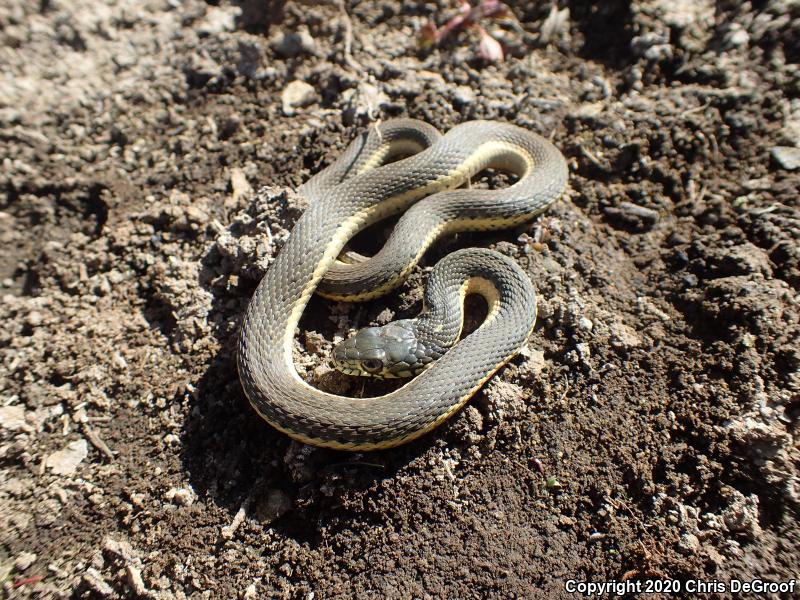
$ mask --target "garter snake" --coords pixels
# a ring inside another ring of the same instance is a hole
[[[295,370],[292,355],[296,326],[311,296],[319,286],[321,294],[339,299],[360,300],[379,296],[400,283],[435,239],[452,232],[505,228],[528,221],[551,205],[566,187],[567,167],[563,155],[546,139],[511,124],[487,121],[469,121],[456,126],[443,135],[425,123],[401,118],[376,125],[353,141],[338,160],[298,189],[310,202],[256,289],[243,318],[238,345],[238,365],[241,383],[254,410],[275,428],[304,443],[346,450],[370,450],[397,446],[430,431],[457,411],[494,373],[519,351],[533,328],[536,316],[536,294],[528,277],[514,261],[491,250],[465,249],[447,256],[437,266],[425,296],[426,318],[439,314],[445,322],[427,329],[460,333],[463,316],[462,297],[471,292],[485,297],[490,311],[483,324],[403,387],[381,397],[353,398],[321,392],[304,381]],[[349,239],[369,225],[398,213],[404,213],[384,248],[365,262],[349,265],[337,260]],[[505,189],[457,189],[487,167],[514,173],[519,179]]]

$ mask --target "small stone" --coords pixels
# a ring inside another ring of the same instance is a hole
[[[315,52],[315,41],[306,28],[300,27],[297,32],[290,32],[280,31],[270,39],[270,45],[275,52],[280,56],[284,58],[293,58],[303,54],[309,54],[313,55]]]
[[[309,84],[300,80],[295,80],[287,85],[282,94],[282,110],[285,116],[292,116],[297,113],[295,109],[309,105],[316,99],[316,90]]]
[[[685,554],[689,554],[689,555],[697,553],[700,547],[700,541],[696,535],[690,533],[686,533],[679,539],[678,546],[679,550]]]
[[[20,405],[10,405],[6,406],[0,407],[0,426],[9,430],[30,430],[31,428],[27,423],[25,419],[25,413],[24,406]]]
[[[458,105],[465,106],[473,104],[476,100],[475,92],[468,86],[458,86],[453,91],[453,100]]]
[[[126,569],[127,580],[134,593],[140,597],[151,597],[152,595],[150,591],[145,586],[140,569],[133,565],[129,564]]]
[[[253,190],[243,170],[237,167],[233,167],[230,172],[230,182],[232,190],[231,197],[231,204],[235,206],[239,203],[240,199],[246,198],[252,194]]]
[[[559,37],[569,31],[569,22],[570,12],[568,7],[560,10],[553,4],[547,17],[543,23],[540,30],[539,41],[543,44],[547,44],[551,41]]]
[[[518,353],[526,359],[521,366],[521,372],[523,372],[526,377],[536,377],[540,375],[547,365],[546,364],[544,353],[542,350],[534,350],[526,345]]]
[[[770,150],[773,157],[782,168],[789,170],[794,170],[800,168],[800,148],[789,146],[773,146]]]
[[[748,45],[750,41],[750,37],[747,31],[738,23],[733,23],[730,31],[725,38],[725,43],[728,48],[744,47]]]
[[[305,335],[305,349],[312,354],[319,354],[328,344],[326,339],[322,335],[315,331],[308,331]]]
[[[21,552],[17,557],[14,563],[15,569],[21,572],[26,570],[37,560],[37,555],[33,553],[29,552]]]
[[[106,598],[116,597],[114,589],[107,583],[106,583],[101,574],[97,569],[91,567],[86,570],[83,576],[83,581],[87,586],[101,597]]]
[[[185,208],[185,214],[187,221],[191,224],[201,225],[205,225],[210,219],[209,215],[205,211],[200,208],[196,206],[191,205]]]
[[[453,436],[461,441],[466,447],[478,444],[483,439],[481,433],[484,426],[484,420],[479,410],[472,406],[468,406],[464,411],[462,417],[452,426]]]
[[[575,347],[579,357],[582,363],[586,364],[590,364],[591,351],[589,343],[578,343]]]
[[[55,452],[47,456],[45,460],[45,466],[55,474],[60,475],[70,475],[75,473],[79,464],[88,456],[88,445],[86,440],[82,438],[68,444],[64,449]]]
[[[723,511],[722,516],[725,525],[730,532],[739,533],[751,540],[756,540],[761,533],[761,528],[759,522],[759,498],[754,494],[747,496],[736,490],[729,493],[731,501],[728,507]]]
[[[614,348],[628,350],[640,346],[642,342],[640,337],[634,328],[622,323],[614,323],[610,325],[611,335],[610,343]]]
[[[225,32],[234,31],[236,28],[236,19],[241,15],[242,9],[235,6],[210,6],[206,8],[206,13],[204,18],[198,27],[198,32],[203,35],[212,36]]]
[[[653,227],[659,220],[659,213],[655,210],[629,202],[623,201],[617,207],[610,206],[603,209],[605,214],[614,220],[641,230],[647,230]]]
[[[191,488],[172,488],[166,492],[165,497],[168,501],[180,506],[189,506],[193,504],[196,499],[194,492]]]

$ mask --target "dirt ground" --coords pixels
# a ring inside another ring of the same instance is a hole
[[[0,4],[0,241],[0,581],[8,598],[375,598],[569,597],[564,581],[755,578],[781,582],[800,577],[800,294],[800,65],[800,5],[795,1],[621,0],[593,3],[511,2],[518,23],[482,21],[507,51],[504,62],[484,63],[475,30],[458,33],[433,50],[420,50],[416,33],[429,18],[440,25],[457,13],[457,3],[384,0],[337,5],[320,2],[157,0],[6,0]],[[245,400],[234,366],[235,335],[240,317],[260,277],[304,207],[290,190],[328,163],[370,122],[395,116],[423,118],[444,131],[465,119],[505,119],[551,138],[570,161],[570,192],[533,225],[491,236],[465,235],[436,246],[397,296],[358,307],[312,299],[298,338],[298,365],[310,380],[334,392],[361,394],[363,389],[331,371],[331,345],[354,328],[417,314],[426,270],[454,247],[484,245],[514,257],[529,272],[541,295],[539,322],[526,350],[493,378],[453,420],[415,443],[389,451],[357,455],[315,449],[292,442],[260,420]]]

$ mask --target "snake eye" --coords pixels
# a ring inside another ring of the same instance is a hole
[[[382,361],[375,359],[367,359],[362,361],[362,366],[366,371],[374,373],[382,369],[383,365]]]

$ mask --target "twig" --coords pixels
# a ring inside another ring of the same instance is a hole
[[[336,0],[336,4],[340,12],[344,27],[344,58],[347,65],[358,73],[363,73],[365,68],[354,58],[352,53],[353,39],[353,28],[352,21],[346,9],[345,0]]]
[[[87,424],[84,424],[82,429],[85,435],[93,446],[111,461],[113,461],[115,457],[113,451],[108,446],[100,437],[94,429]]]

